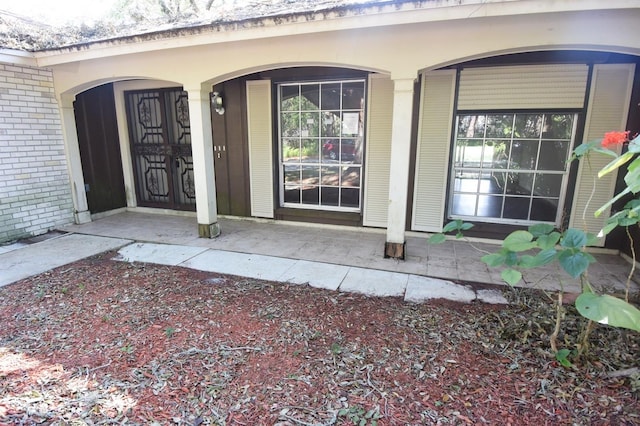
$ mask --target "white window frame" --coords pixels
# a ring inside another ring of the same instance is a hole
[[[567,163],[563,172],[534,169],[519,169],[519,172],[526,172],[552,174],[562,174],[562,181],[558,199],[558,205],[554,221],[531,220],[504,218],[504,201],[508,196],[506,192],[506,184],[502,194],[485,194],[479,191],[467,193],[476,195],[476,205],[474,209],[475,215],[462,215],[453,213],[455,193],[464,193],[464,191],[455,191],[456,179],[456,171],[463,170],[475,171],[479,173],[508,173],[509,169],[499,168],[485,168],[481,161],[480,167],[456,167],[456,150],[458,146],[458,135],[459,117],[470,115],[512,115],[514,120],[517,114],[540,114],[545,116],[560,114],[573,115],[572,130],[566,157],[563,161],[567,161],[575,144],[577,126],[579,119],[579,113],[574,110],[558,111],[553,110],[517,111],[478,111],[474,112],[458,111],[454,117],[455,123],[452,139],[452,151],[450,163],[450,176],[447,215],[450,219],[461,219],[467,221],[514,225],[529,225],[537,223],[549,223],[560,227],[563,216],[570,171],[570,164]],[[479,195],[502,196],[501,217],[483,216],[477,216]],[[530,198],[528,216],[531,217],[532,205],[531,200],[538,198],[551,199],[556,197],[536,197],[532,190],[531,195],[521,198]],[[541,143],[558,139],[543,139],[542,132],[538,138],[538,153],[536,158],[539,158]],[[486,140],[494,140],[500,138],[486,137],[486,128],[482,138],[478,137],[473,139],[482,139],[484,149]],[[504,138],[512,142],[517,139],[512,138]]]
[[[282,82],[276,84],[277,99],[278,167],[279,207],[312,210],[361,213],[363,205],[364,164],[365,160],[364,152],[366,144],[365,126],[363,121],[359,136],[347,136],[343,137],[342,133],[337,137],[325,137],[321,135],[312,138],[317,138],[320,144],[320,152],[322,156],[323,139],[361,139],[361,159],[359,164],[345,162],[331,163],[326,163],[333,167],[354,167],[359,168],[358,207],[351,207],[328,205],[322,205],[322,188],[327,187],[318,182],[318,204],[303,203],[301,198],[300,203],[285,202],[285,180],[284,165],[296,164],[322,167],[323,162],[311,163],[288,163],[283,160],[282,112],[281,86],[291,86],[320,85],[319,107],[317,111],[321,113],[322,98],[322,85],[351,83],[363,83],[363,103],[360,109],[343,108],[342,99],[340,99],[340,108],[324,111],[332,111],[360,113],[365,120],[367,108],[367,83],[365,78],[347,78],[342,79]],[[342,188],[350,189],[354,186],[343,186],[341,176],[339,185],[333,186],[339,190],[338,200],[341,200]],[[300,113],[316,111],[299,110]],[[301,135],[300,139],[310,139]]]

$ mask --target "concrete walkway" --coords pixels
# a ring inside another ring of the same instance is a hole
[[[219,218],[223,234],[215,239],[198,239],[195,217],[126,212],[81,225],[73,225],[60,230],[67,233],[41,242],[0,247],[0,286],[4,285],[101,252],[120,249],[116,259],[179,266],[220,273],[313,286],[332,290],[356,292],[374,296],[403,296],[407,301],[418,302],[434,298],[443,298],[468,302],[475,300],[503,303],[500,291],[476,290],[504,285],[498,270],[489,269],[480,259],[483,253],[497,251],[499,246],[487,243],[450,241],[434,246],[428,244],[424,234],[409,234],[406,244],[408,256],[405,261],[383,258],[385,231],[376,229],[315,226],[278,222]],[[598,262],[590,267],[589,275],[593,286],[610,290],[624,290],[630,264],[615,253],[594,253]],[[561,285],[558,277],[562,276],[553,265],[525,272],[523,286],[548,290],[559,290]],[[562,285],[565,292],[580,292],[579,283],[565,276]],[[638,291],[639,287],[634,280],[631,291]]]
[[[485,289],[477,291],[470,286],[459,285],[450,281],[410,274],[315,262],[255,254],[246,254],[192,246],[168,245],[149,243],[134,243],[119,250],[116,260],[180,266],[198,270],[265,280],[307,285],[334,291],[351,292],[380,297],[404,297],[405,301],[420,302],[431,299],[445,299],[463,302],[471,302],[476,300],[487,303],[507,303],[500,290]]]
[[[107,251],[116,249],[131,243],[131,240],[116,238],[74,234],[66,234],[31,244],[17,244],[12,247],[4,247],[0,254],[0,287],[25,278],[42,273],[60,266]]]

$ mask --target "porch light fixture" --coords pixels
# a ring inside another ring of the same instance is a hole
[[[223,105],[223,100],[222,95],[218,92],[213,92],[211,98],[212,106],[216,112],[220,115],[224,115],[225,109]]]

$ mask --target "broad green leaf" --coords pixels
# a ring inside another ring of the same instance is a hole
[[[482,256],[481,261],[485,263],[487,266],[492,267],[496,267],[500,266],[505,263],[506,257],[504,253],[502,252],[497,252],[499,253],[494,253]]]
[[[474,227],[475,226],[471,223],[465,222],[461,224],[460,227],[461,230],[468,230]]]
[[[574,248],[580,248],[585,246],[587,242],[587,235],[583,231],[573,228],[569,228],[565,233],[563,237],[560,242],[563,247]]]
[[[552,232],[551,234],[545,235],[540,235],[537,240],[537,244],[539,248],[543,250],[552,249],[557,244],[560,239],[561,235],[559,232]]]
[[[504,251],[505,255],[505,265],[510,267],[514,266],[518,264],[518,257],[517,253],[505,249],[501,250]]]
[[[566,367],[571,367],[572,363],[568,360],[568,356],[570,355],[571,351],[568,349],[562,349],[555,353],[556,360],[563,366]]]
[[[618,225],[622,227],[626,227],[634,225],[638,223],[639,219],[638,217],[634,217],[630,218],[628,217],[624,217],[626,218],[621,218],[618,223]]]
[[[561,266],[571,277],[576,278],[581,274],[587,270],[589,263],[589,257],[585,253],[580,251],[574,252],[571,250],[565,250],[558,255],[558,260]]]
[[[522,275],[519,271],[512,269],[506,269],[501,272],[501,276],[503,280],[507,283],[512,286],[515,286],[522,279]]]
[[[632,209],[639,208],[640,206],[640,199],[636,199],[633,199],[627,202],[624,207],[626,209]]]
[[[607,324],[616,327],[631,329],[640,332],[640,311],[636,307],[625,301],[609,295],[598,295],[594,293],[582,293],[576,300],[575,305],[579,313],[586,318],[602,324]]]
[[[599,147],[601,146],[597,146],[593,148],[592,147],[591,151],[595,152],[609,156],[616,158],[618,157],[618,154],[615,152],[611,150],[605,148]]]
[[[632,140],[628,143],[628,151],[634,153],[640,153],[640,136]]]
[[[614,229],[618,226],[618,221],[616,220],[614,221],[608,221],[603,228],[601,232],[602,236],[606,236],[607,235]]]
[[[599,217],[605,210],[621,198],[631,192],[631,190],[629,186],[627,186],[624,190],[619,193],[613,198],[610,200],[604,205],[597,210],[594,214],[595,217]]]
[[[536,243],[532,242],[534,236],[528,231],[519,230],[513,232],[506,237],[503,242],[502,246],[508,250],[515,252],[519,252],[528,250],[534,248],[536,245]]]
[[[446,224],[443,229],[443,233],[445,233],[453,231],[459,229],[460,226],[462,222],[459,220],[454,220],[456,221],[452,221]]]
[[[538,252],[535,256],[527,255],[522,256],[518,265],[523,268],[533,268],[542,266],[551,262],[555,259],[557,253],[555,249],[549,249]]]
[[[534,237],[539,237],[543,235],[550,234],[555,229],[553,225],[544,223],[538,223],[540,224],[535,224],[529,227],[528,230]]]
[[[518,263],[518,266],[522,268],[528,268],[526,269],[532,268],[537,266],[535,263],[535,257],[531,255],[522,255]]]
[[[620,156],[613,160],[598,172],[598,177],[600,178],[618,168],[633,158],[634,153],[630,152],[626,152],[626,153]]]
[[[547,264],[551,262],[555,259],[557,255],[557,251],[553,248],[543,250],[538,253],[535,257],[537,265],[538,266],[542,266]]]
[[[428,239],[428,243],[431,244],[439,244],[445,241],[446,239],[445,235],[443,234],[434,234]]]
[[[599,240],[598,236],[596,234],[590,233],[588,233],[586,234],[587,238],[586,246],[590,246],[597,245]]]
[[[586,155],[591,151],[596,149],[596,147],[600,145],[599,141],[590,141],[592,142],[583,143],[577,146],[574,150],[568,161],[569,162],[582,157]]]

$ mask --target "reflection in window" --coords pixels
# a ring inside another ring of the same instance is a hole
[[[361,178],[364,135],[363,129],[365,84],[363,79],[341,81],[279,84],[278,89],[278,102],[281,205],[291,207],[351,211],[361,211]]]
[[[453,162],[453,177],[451,185],[449,215],[455,218],[464,218],[506,223],[548,222],[558,224],[560,219],[564,191],[568,173],[567,160],[575,135],[576,113],[500,113],[496,114],[466,114],[457,116]]]

